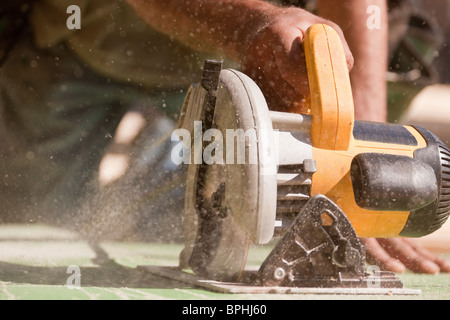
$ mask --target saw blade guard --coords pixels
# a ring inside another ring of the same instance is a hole
[[[214,272],[214,278],[226,279],[235,278],[245,264],[250,240],[256,244],[266,244],[273,238],[276,222],[277,192],[277,144],[268,107],[261,91],[249,77],[235,70],[222,70],[216,90],[208,91],[201,85],[192,86],[185,101],[179,126],[180,129],[188,130],[193,138],[187,144],[192,158],[189,165],[186,189],[185,210],[185,238],[186,245],[180,260],[199,273],[210,275]],[[208,105],[209,96],[214,95],[214,108]],[[211,122],[203,121],[210,116]]]

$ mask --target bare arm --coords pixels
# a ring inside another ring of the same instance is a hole
[[[301,111],[301,99],[309,94],[302,44],[306,31],[312,24],[321,23],[329,24],[336,29],[341,36],[346,52],[348,65],[352,67],[353,59],[342,32],[336,24],[313,15],[299,8],[283,8],[261,0],[165,0],[127,0],[144,19],[154,28],[198,50],[204,50],[221,51],[229,57],[241,63],[245,72],[255,80],[265,94],[272,109],[288,111]]]
[[[198,50],[217,51],[222,51],[235,60],[240,61],[245,52],[245,45],[250,37],[266,24],[270,18],[279,8],[261,0],[193,0],[189,1],[183,0],[126,0],[129,4],[133,6],[138,14],[150,25],[161,32],[174,38]]]
[[[325,18],[332,20],[341,27],[344,33],[354,57],[355,63],[351,73],[351,77],[354,94],[356,118],[360,120],[376,121],[385,122],[387,115],[387,93],[386,76],[388,60],[388,20],[386,0],[341,0],[338,7],[335,0],[319,0],[319,14]],[[375,9],[379,8],[380,18],[380,26],[374,25],[370,29],[367,24],[372,13],[367,11],[370,6],[376,6]]]

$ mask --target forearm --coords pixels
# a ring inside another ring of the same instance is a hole
[[[200,51],[220,51],[237,61],[241,61],[250,35],[256,33],[279,8],[261,0],[193,0],[189,1],[183,0],[126,0],[148,24],[159,31]]]
[[[387,113],[387,94],[386,75],[388,60],[388,29],[387,6],[385,0],[341,0],[338,7],[335,0],[319,0],[319,14],[325,18],[329,19],[338,24],[343,30],[355,60],[354,68],[351,73],[351,77],[354,94],[356,113],[357,119],[375,121],[386,121]],[[380,26],[374,25],[372,29],[368,27],[368,22],[370,15],[366,10],[372,5],[378,6],[381,15]]]
[[[209,50],[216,52],[223,52],[228,58],[232,58],[241,64],[243,69],[258,85],[264,93],[271,108],[278,110],[303,111],[302,103],[309,94],[302,42],[309,27],[315,24],[327,24],[336,29],[344,45],[347,63],[351,69],[353,62],[353,58],[346,42],[343,34],[338,25],[296,7],[280,7],[261,0],[127,0],[133,6],[138,14],[152,27],[200,51]]]

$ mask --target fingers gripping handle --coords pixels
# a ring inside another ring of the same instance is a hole
[[[309,28],[305,36],[304,47],[310,88],[311,102],[310,112],[312,119],[311,137],[313,146],[317,148],[332,150],[348,150],[352,137],[354,121],[354,105],[348,67],[343,46],[339,36],[334,29],[326,25],[318,24]]]

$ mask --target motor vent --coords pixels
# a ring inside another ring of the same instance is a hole
[[[448,219],[450,215],[450,149],[439,141],[438,146],[440,156],[442,173],[441,171],[441,182],[440,197],[439,197],[435,220],[430,229],[430,232],[434,232],[441,228],[445,223]]]
[[[434,232],[441,228],[446,222],[450,215],[450,150],[439,138],[429,131],[421,127],[414,127],[426,140],[428,144],[427,148],[420,149],[415,152],[415,158],[428,164],[434,169],[439,190],[439,194],[436,201],[429,205],[416,211],[412,211],[403,231],[400,235],[407,237],[420,237],[425,236]]]

